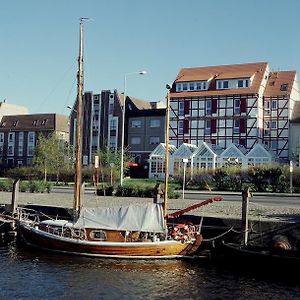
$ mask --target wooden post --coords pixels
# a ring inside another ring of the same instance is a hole
[[[12,200],[11,205],[11,212],[13,216],[16,212],[16,209],[18,201],[18,197],[19,187],[20,179],[16,179],[13,184]]]
[[[241,234],[241,241],[242,245],[246,246],[248,241],[248,218],[249,202],[249,198],[253,196],[252,195],[249,188],[245,188],[242,192],[242,215]]]
[[[164,202],[163,206],[164,210],[165,223],[166,223],[168,211],[168,189],[169,169],[169,126],[170,106],[170,87],[171,86],[167,85],[168,92],[167,93],[166,116],[166,122],[165,135],[166,133],[165,140],[165,180],[164,185],[165,183],[164,194]]]

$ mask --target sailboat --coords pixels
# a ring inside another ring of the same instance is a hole
[[[119,258],[177,258],[193,254],[201,244],[202,238],[199,227],[189,224],[169,225],[167,212],[168,162],[168,145],[166,149],[166,177],[164,199],[164,204],[152,203],[115,207],[106,207],[85,208],[80,206],[81,188],[81,161],[82,157],[81,142],[81,124],[83,93],[83,23],[84,17],[80,21],[80,34],[78,68],[77,113],[76,163],[75,168],[74,211],[74,220],[52,219],[40,220],[32,211],[20,210],[19,217],[19,236],[29,246],[51,251],[70,254],[100,257]],[[169,118],[169,91],[168,93],[167,118],[167,123]],[[167,127],[166,140],[168,140],[169,124]]]

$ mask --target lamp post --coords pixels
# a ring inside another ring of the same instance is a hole
[[[291,159],[290,164],[290,171],[289,169],[290,173],[290,192],[292,195],[293,191],[293,162]]]
[[[134,72],[128,73],[124,75],[124,89],[123,102],[122,115],[122,119],[121,146],[121,157],[120,176],[120,185],[123,186],[124,168],[124,145],[125,127],[125,120],[126,102],[126,82],[127,76],[132,75],[136,75],[134,74],[140,75],[144,75],[148,73],[145,71],[137,71],[139,72]]]
[[[182,196],[183,201],[185,196],[185,192],[186,176],[186,168],[188,161],[187,157],[182,159],[183,163],[183,180],[182,195]]]

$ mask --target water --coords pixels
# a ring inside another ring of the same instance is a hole
[[[52,254],[36,251],[18,246],[14,240],[7,241],[0,241],[0,299],[133,299],[249,299],[300,299],[300,280],[296,276],[289,280],[285,275],[278,278],[270,275],[262,275],[259,271],[257,274],[204,264],[197,260],[190,261],[172,260],[142,261],[102,259]]]

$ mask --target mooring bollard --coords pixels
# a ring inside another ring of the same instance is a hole
[[[248,241],[248,218],[249,202],[249,198],[253,196],[249,188],[245,188],[242,192],[242,216],[241,231],[241,235],[242,245],[246,246]]]

